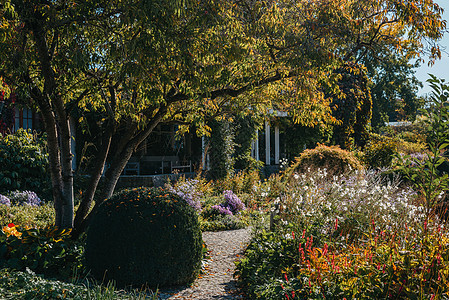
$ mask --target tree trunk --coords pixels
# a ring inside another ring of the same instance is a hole
[[[77,210],[74,222],[74,231],[72,234],[75,239],[86,229],[87,224],[86,220],[92,205],[97,188],[100,181],[103,170],[106,163],[106,159],[108,155],[111,143],[113,133],[114,129],[109,125],[107,125],[106,133],[103,135],[100,147],[98,153],[89,181],[87,189],[85,192],[81,203]]]
[[[42,25],[37,22],[30,24],[36,43],[40,64],[41,72],[44,78],[43,97],[39,100],[42,112],[46,115],[46,127],[51,133],[51,143],[49,143],[50,152],[54,152],[49,160],[53,161],[51,167],[56,169],[52,171],[57,178],[52,179],[56,218],[55,225],[61,228],[73,228],[73,212],[74,204],[73,181],[72,159],[71,146],[71,137],[69,123],[62,97],[59,93],[55,74],[52,65],[52,57],[49,50],[45,34]],[[55,157],[57,152],[60,157]],[[55,108],[55,113],[53,113],[53,108]]]
[[[64,113],[60,121],[61,139],[60,137],[61,153],[62,179],[62,218],[60,226],[62,228],[73,228],[74,208],[74,201],[73,178],[73,170],[72,165],[73,155],[71,152],[71,136],[69,122],[64,110],[63,108],[60,114]]]
[[[38,87],[34,85],[32,80],[30,77],[26,77],[26,82],[31,86],[30,91],[31,96],[36,102],[41,112],[47,136],[47,140],[49,159],[49,163],[52,186],[52,193],[55,211],[55,226],[60,227],[63,219],[62,211],[63,211],[61,198],[62,196],[62,185],[61,162],[60,163],[61,156],[60,152],[57,127],[56,118],[51,108],[49,101]]]
[[[55,226],[61,227],[63,219],[62,211],[63,212],[61,197],[62,197],[62,181],[61,170],[59,145],[58,141],[58,137],[56,124],[54,116],[51,111],[47,110],[43,110],[41,106],[41,102],[39,106],[41,110],[47,136],[47,140],[49,157],[50,172],[52,184],[52,192],[54,204],[55,212]]]
[[[105,186],[100,198],[97,203],[99,205],[107,199],[111,197],[114,191],[119,178],[125,167],[127,163],[136,149],[140,143],[133,143],[129,142],[125,148],[121,152],[114,155],[109,168],[106,172],[105,177]]]
[[[112,196],[119,178],[125,167],[132,155],[135,150],[150,134],[159,123],[160,123],[167,112],[167,107],[163,107],[159,109],[159,110],[149,123],[145,129],[136,135],[130,140],[126,142],[125,146],[121,145],[120,144],[118,148],[123,150],[116,153],[113,157],[110,167],[106,172],[105,177],[105,186],[102,194],[99,201],[94,205],[97,206],[103,202],[107,199]]]

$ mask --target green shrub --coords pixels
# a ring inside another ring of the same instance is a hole
[[[236,193],[250,193],[253,187],[256,183],[260,181],[260,171],[256,170],[249,170],[245,171],[240,171],[224,179],[214,181],[214,188],[217,193],[221,193],[226,190],[231,190]]]
[[[329,175],[335,175],[344,174],[356,170],[362,170],[363,168],[361,162],[357,159],[353,153],[339,148],[338,146],[330,146],[320,145],[313,149],[308,149],[303,152],[289,168],[288,167],[284,173],[288,179],[296,172],[303,172],[309,169],[326,169]]]
[[[68,278],[75,270],[79,271],[82,267],[81,260],[83,252],[83,248],[81,244],[71,239],[70,234],[71,230],[61,229],[61,230],[54,227],[49,227],[41,229],[35,228],[27,228],[11,223],[3,227],[0,233],[0,266],[21,270],[28,268],[34,271],[48,275]]]
[[[237,215],[222,215],[215,213],[211,210],[207,210],[204,215],[200,215],[201,227],[201,231],[217,231],[232,230],[244,228],[249,225],[249,219],[248,214],[241,215],[235,216]]]
[[[50,226],[54,223],[54,208],[52,203],[45,203],[40,206],[32,206],[28,205],[20,206],[11,205],[13,206],[0,205],[0,226],[4,226],[10,223],[18,224],[23,227],[27,226],[32,227],[42,228]]]
[[[243,288],[249,299],[286,299],[285,292],[281,287],[281,282],[283,275],[287,268],[296,264],[295,256],[298,251],[298,241],[284,238],[271,232],[259,231],[252,239],[245,252],[245,257],[237,263],[237,269],[236,274],[239,280],[239,284]],[[298,294],[297,296],[307,296]],[[308,298],[298,298],[302,300]]]
[[[209,171],[209,175],[214,179],[222,179],[231,175],[234,171],[234,160],[233,156],[234,150],[234,131],[229,122],[225,120],[218,121],[214,120],[210,122],[210,126],[212,129],[212,133],[210,137],[210,147],[209,151],[210,157],[210,164],[211,168]]]
[[[366,165],[372,168],[377,168],[390,167],[392,163],[393,159],[398,153],[397,144],[395,139],[384,136],[381,136],[376,134],[372,134],[370,140],[366,146],[364,150],[364,158]]]
[[[114,195],[100,206],[92,217],[87,234],[85,258],[87,268],[91,270],[92,275],[100,281],[106,281],[114,280],[118,286],[139,286],[147,285],[151,287],[177,285],[192,282],[199,273],[201,267],[202,251],[202,238],[197,213],[182,198],[163,189],[147,188],[128,189]]]
[[[130,291],[118,290],[111,282],[104,286],[97,285],[84,281],[83,284],[70,282],[59,281],[54,279],[46,278],[28,269],[22,272],[3,268],[0,272],[0,299],[32,300],[57,299],[90,300],[99,300],[106,299],[111,300],[115,299],[126,300],[139,300],[143,299],[154,300],[158,299],[157,294],[150,291]]]
[[[0,193],[4,193],[13,190],[31,190],[36,192],[39,196],[44,197],[49,193],[50,182],[47,170],[48,166],[48,156],[41,142],[36,136],[29,132],[20,128],[15,134],[2,137],[0,134],[0,163],[2,170],[0,173]]]
[[[86,293],[87,289],[83,286],[54,280],[48,280],[28,269],[25,272],[6,269],[2,269],[0,272],[0,299],[19,299],[23,300],[42,299],[88,299]]]

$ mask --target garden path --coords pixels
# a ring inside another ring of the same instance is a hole
[[[203,239],[208,248],[210,257],[206,262],[205,273],[201,275],[191,286],[161,290],[159,294],[159,299],[187,299],[198,300],[221,299],[243,299],[236,285],[236,281],[233,277],[235,266],[234,262],[238,260],[249,242],[251,233],[251,229],[244,229],[216,232],[203,232]]]

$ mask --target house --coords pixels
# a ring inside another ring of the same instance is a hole
[[[5,134],[12,133],[16,132],[19,128],[34,130],[41,130],[42,123],[39,114],[30,108],[23,105],[18,105],[17,100],[17,96],[13,93],[8,97],[6,97],[4,92],[0,92],[0,133]]]
[[[177,126],[172,124],[160,124],[139,147],[128,163],[123,172],[123,177],[140,176],[149,176],[178,173],[191,173],[201,168],[206,170],[210,168],[210,162],[208,158],[208,139],[204,137],[199,137],[191,133],[180,136],[176,136]],[[20,128],[42,131],[42,122],[38,113],[18,102],[17,97],[13,92],[7,99],[2,92],[0,98],[0,133],[4,134],[13,133]],[[282,131],[278,126],[271,123],[267,116],[263,129],[257,131],[257,137],[252,143],[252,157],[264,162],[266,166],[279,165],[280,159],[285,157],[285,150]],[[76,170],[76,137],[72,141],[72,151],[75,155],[73,162],[73,169]],[[273,117],[286,117],[286,113],[270,111],[268,115]],[[74,138],[77,133],[76,122],[71,120],[71,131]]]

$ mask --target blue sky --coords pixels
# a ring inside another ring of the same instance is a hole
[[[423,64],[420,68],[418,68],[415,75],[419,80],[423,82],[424,87],[419,91],[419,94],[422,95],[430,92],[431,90],[428,85],[425,81],[429,78],[428,73],[436,75],[437,77],[446,79],[446,81],[449,81],[449,33],[446,33],[440,43],[442,50],[442,56],[441,60],[437,61],[432,67],[427,66],[427,62]],[[433,0],[438,4],[445,10],[443,15],[444,19],[449,21],[449,0]],[[449,30],[449,23],[447,25]]]

